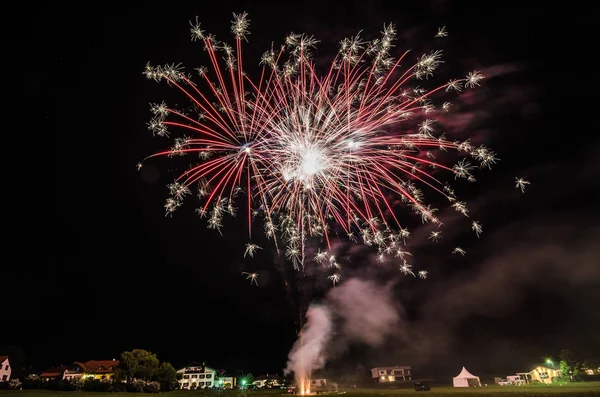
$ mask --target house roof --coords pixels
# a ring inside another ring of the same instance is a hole
[[[0,356],[0,363],[2,363],[7,360],[8,360],[8,356]]]
[[[185,371],[189,372],[188,368],[199,368],[204,367],[204,369],[206,373],[214,371],[217,371],[213,368],[208,366],[203,363],[197,362],[193,362],[188,364],[182,368],[176,371],[180,373],[187,372]]]
[[[85,372],[92,373],[112,373],[115,369],[115,367],[121,362],[118,360],[91,360],[84,363],[79,362],[75,362],[75,364],[81,367]]]
[[[49,368],[43,371],[40,375],[42,377],[55,377],[62,376],[66,370],[67,370],[71,367],[69,366],[58,366],[60,367],[55,367]]]
[[[192,362],[188,364],[184,367],[199,367],[204,365],[205,367],[205,363],[201,362]]]

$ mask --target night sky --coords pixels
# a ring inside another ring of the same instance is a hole
[[[272,40],[279,44],[290,31],[309,33],[322,41],[316,60],[329,59],[337,42],[363,29],[367,36],[380,33],[383,23],[394,22],[400,31],[397,52],[412,47],[416,54],[431,49],[438,26],[446,25],[450,34],[444,47],[446,66],[452,71],[483,70],[489,77],[452,122],[494,149],[502,161],[490,172],[478,173],[478,184],[456,184],[456,191],[471,203],[471,214],[484,224],[484,234],[475,242],[466,222],[441,211],[440,215],[447,225],[445,239],[436,245],[427,240],[428,228],[416,228],[410,244],[416,265],[431,272],[427,280],[403,276],[396,271],[374,270],[372,251],[354,247],[348,278],[393,282],[390,298],[402,319],[395,333],[376,347],[353,342],[332,357],[332,370],[382,364],[412,365],[424,374],[456,375],[464,364],[474,373],[509,373],[526,370],[545,356],[566,347],[582,358],[600,357],[600,312],[596,308],[600,298],[599,162],[600,142],[590,130],[573,142],[566,115],[574,105],[555,99],[565,81],[547,80],[556,68],[546,50],[554,38],[548,29],[558,21],[523,2],[446,2],[348,1],[343,4],[305,1],[273,6],[223,0],[206,7],[202,1],[152,6],[53,6],[38,11],[52,45],[47,61],[55,72],[30,75],[26,81],[43,93],[41,114],[55,139],[54,205],[56,219],[49,259],[19,267],[2,285],[15,299],[11,307],[21,314],[2,329],[2,341],[22,348],[28,363],[38,368],[84,360],[117,358],[124,349],[145,348],[177,366],[196,360],[233,372],[281,372],[296,335],[299,303],[287,295],[282,283],[292,273],[290,264],[275,263],[272,250],[267,249],[250,264],[243,259],[246,231],[243,219],[228,220],[222,237],[194,216],[192,202],[169,218],[164,216],[165,187],[178,171],[168,161],[158,160],[137,172],[135,164],[149,154],[168,147],[147,130],[148,103],[179,98],[173,90],[143,77],[144,64],[182,63],[190,69],[207,63],[201,44],[189,42],[188,22],[198,15],[205,28],[221,39],[229,38],[231,12],[249,11],[251,23],[250,43],[245,46],[245,65],[255,65]],[[260,273],[260,288],[251,285],[240,273],[251,269]],[[514,187],[514,177],[527,177],[532,183],[523,195]],[[469,250],[460,260],[449,253],[459,243]],[[314,300],[324,295],[322,279],[312,286]],[[568,13],[562,14],[560,24],[575,25]]]

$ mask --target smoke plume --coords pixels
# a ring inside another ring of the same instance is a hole
[[[319,305],[311,305],[306,313],[307,321],[300,333],[299,339],[295,342],[289,355],[287,366],[284,372],[286,375],[293,372],[301,387],[304,382],[310,379],[310,375],[313,371],[321,368],[324,366],[326,358],[324,354],[324,349],[330,337],[332,325],[329,308]]]
[[[396,332],[399,319],[399,309],[393,305],[392,284],[384,285],[379,285],[375,282],[358,279],[351,279],[340,285],[330,290],[321,304],[312,304],[307,311],[307,322],[302,330],[289,355],[289,359],[285,373],[294,373],[301,388],[303,382],[310,380],[310,376],[313,371],[323,368],[327,361],[334,358],[345,351],[350,343],[360,343],[375,347],[381,345],[392,332]]]

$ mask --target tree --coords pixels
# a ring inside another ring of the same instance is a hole
[[[159,366],[159,361],[156,355],[152,353],[145,350],[137,349],[132,352],[136,357],[138,361],[138,369],[136,373],[136,377],[144,380],[148,382],[151,381],[153,376],[157,373]]]
[[[135,355],[131,352],[126,351],[121,354],[120,362],[115,372],[115,377],[119,380],[126,379],[127,383],[131,384],[137,372],[139,366],[138,361]]]
[[[577,361],[575,357],[571,351],[565,349],[560,351],[559,356],[560,357],[561,379],[570,381],[574,381],[579,378],[581,371],[581,362]]]
[[[120,363],[118,367],[118,376],[126,378],[129,384],[134,379],[140,379],[149,382],[156,375],[159,368],[159,361],[156,355],[148,351],[141,349],[135,349],[131,351],[122,353]]]
[[[160,390],[167,391],[171,389],[173,384],[177,382],[177,372],[171,364],[167,362],[163,362],[158,369],[156,374],[156,378],[160,385]]]
[[[569,374],[570,368],[565,360],[561,360],[559,364],[560,366],[560,370],[561,372],[559,378],[560,381],[569,381]]]

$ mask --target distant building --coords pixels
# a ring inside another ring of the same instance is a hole
[[[92,378],[100,380],[105,379],[110,379],[114,377],[114,372],[121,361],[114,359],[112,360],[91,360],[84,363],[79,362],[75,362],[69,371],[69,373],[65,373],[64,377],[70,376],[73,378],[77,377],[78,372],[82,374],[79,376],[85,379]]]
[[[311,388],[320,388],[327,387],[327,379],[322,377],[318,377],[316,378],[311,378]]]
[[[72,365],[55,367],[49,368],[43,371],[39,376],[46,382],[54,380],[67,380],[72,381],[81,378],[87,379],[91,378],[100,380],[105,379],[110,379],[114,377],[114,372],[119,363],[119,360],[112,359],[114,360],[92,360],[85,362],[76,362]]]
[[[279,376],[266,373],[266,375],[259,376],[254,379],[253,383],[256,387],[260,388],[279,387],[284,386],[285,383]]]
[[[216,387],[215,379],[217,372],[203,363],[192,363],[176,372],[181,375],[181,379],[178,381],[180,385],[180,389],[191,390]]]
[[[57,380],[63,380],[65,372],[73,366],[63,366],[65,365],[57,367],[53,367],[43,370],[39,377],[45,382],[49,382]]]
[[[78,365],[73,365],[68,368],[68,369],[64,371],[62,379],[70,381],[74,381],[82,377],[84,373],[82,366]]]
[[[10,365],[8,356],[0,356],[0,382],[5,382],[10,380],[12,370]]]
[[[237,382],[237,378],[236,377],[228,376],[219,376],[216,386],[220,388],[229,389],[231,389],[236,386]]]
[[[371,369],[371,375],[372,379],[379,383],[390,383],[408,381],[412,380],[411,367],[409,366],[394,366],[392,367],[377,367]]]
[[[549,384],[555,381],[561,374],[560,369],[549,367],[545,365],[539,365],[528,372],[523,372],[515,374],[520,376],[524,379],[526,383],[537,382]]]
[[[312,374],[310,381],[310,392],[338,392],[338,384],[329,380],[324,373],[318,371]]]

